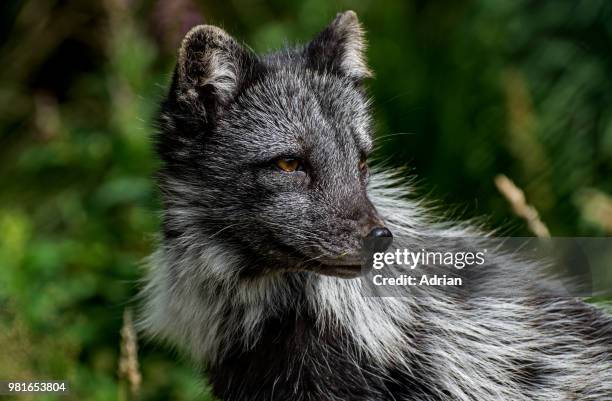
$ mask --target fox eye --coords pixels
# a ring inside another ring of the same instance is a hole
[[[363,173],[365,173],[367,170],[367,162],[365,158],[366,157],[362,157],[360,161],[359,162],[359,170]]]
[[[297,158],[280,158],[275,161],[276,166],[282,170],[286,172],[293,172],[304,169],[303,164],[301,160]]]

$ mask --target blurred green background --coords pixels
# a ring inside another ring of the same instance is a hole
[[[218,24],[257,51],[273,50],[284,44],[306,41],[342,10],[355,9],[369,33],[369,62],[377,77],[367,84],[374,99],[380,159],[393,166],[405,166],[416,176],[420,194],[442,199],[447,208],[464,217],[487,216],[487,224],[515,235],[528,234],[522,221],[514,216],[492,181],[499,172],[507,175],[521,187],[556,236],[610,235],[612,224],[612,2],[605,0],[496,1],[492,0],[276,1],[119,0],[29,1],[4,0],[0,19],[0,379],[68,379],[73,392],[62,400],[128,400],[125,381],[117,376],[123,308],[132,304],[141,274],[140,261],[152,250],[159,221],[159,203],[152,177],[157,163],[151,149],[152,121],[172,71],[176,47],[189,27],[202,22]],[[159,347],[141,341],[142,400],[183,400],[212,399],[186,362]],[[20,400],[56,400],[53,396],[21,396]]]

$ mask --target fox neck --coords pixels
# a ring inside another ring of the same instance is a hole
[[[146,330],[175,344],[182,344],[204,367],[217,362],[232,349],[249,350],[260,341],[267,324],[282,319],[293,319],[300,315],[311,327],[310,332],[322,336],[331,333],[344,333],[348,355],[363,355],[381,365],[387,365],[395,359],[399,351],[405,352],[411,342],[397,322],[406,322],[413,308],[408,298],[370,298],[362,295],[359,280],[349,280],[310,273],[282,273],[243,278],[239,273],[245,262],[220,244],[210,243],[181,249],[175,245],[162,247],[153,257],[155,272],[144,293],[148,298],[147,320],[142,323]],[[405,314],[401,317],[391,315],[390,311],[396,314]]]

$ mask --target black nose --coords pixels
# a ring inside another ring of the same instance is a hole
[[[376,253],[377,252],[385,252],[391,245],[393,241],[393,236],[390,230],[385,227],[376,227],[369,232],[365,239],[365,249],[370,252]]]
[[[385,227],[377,227],[373,229],[372,229],[367,236],[369,238],[379,238],[383,237],[388,238],[393,238],[393,236],[389,229]]]

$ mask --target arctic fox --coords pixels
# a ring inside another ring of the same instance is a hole
[[[612,320],[605,313],[575,298],[555,298],[537,286],[507,275],[507,283],[522,295],[510,298],[486,298],[424,286],[417,296],[373,297],[362,295],[360,250],[365,239],[446,238],[481,234],[464,224],[443,223],[429,217],[429,212],[393,182],[393,172],[368,171],[367,160],[373,146],[369,101],[362,82],[371,75],[364,56],[364,33],[354,11],[341,13],[307,45],[258,56],[217,27],[205,25],[193,28],[183,40],[169,93],[161,108],[156,148],[162,162],[158,177],[164,206],[162,239],[158,250],[151,258],[141,324],[146,332],[188,352],[205,375],[221,400],[365,401],[386,400],[612,400]],[[502,273],[518,268],[519,262],[509,256],[497,261]]]

